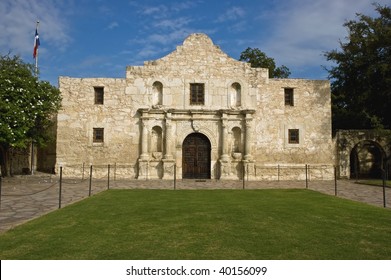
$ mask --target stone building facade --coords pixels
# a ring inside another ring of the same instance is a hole
[[[157,60],[145,62],[143,66],[127,66],[125,78],[81,78],[59,77],[59,85],[63,100],[57,121],[56,169],[63,165],[64,176],[79,176],[81,165],[117,165],[117,173],[130,178],[147,179],[172,179],[174,175],[178,178],[213,179],[240,179],[244,174],[250,179],[273,179],[275,166],[325,166],[321,179],[332,179],[334,160],[334,148],[331,129],[331,115],[330,86],[328,81],[295,79],[269,79],[267,69],[253,68],[247,63],[230,58],[204,34],[192,34],[170,54]]]

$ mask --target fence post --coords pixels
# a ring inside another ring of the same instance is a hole
[[[278,174],[277,181],[281,180],[280,179],[280,167],[279,163],[277,167],[278,169]]]
[[[174,163],[174,190],[176,190],[176,163]]]
[[[90,176],[89,183],[89,196],[91,196],[92,182],[92,168],[93,168],[91,164],[90,167],[90,174],[89,178]]]
[[[383,168],[382,173],[382,177],[383,181],[382,179],[383,189],[383,205],[385,209],[386,207],[386,194],[385,190],[386,184],[386,172]]]
[[[0,210],[1,208],[1,203],[2,189],[2,177],[0,174]]]
[[[308,166],[306,163],[305,167],[305,171],[306,185],[306,189],[308,189]]]
[[[247,182],[249,179],[249,164],[247,164],[246,167]]]
[[[107,189],[111,188],[110,187],[110,164],[108,164],[108,176]]]
[[[337,196],[337,168],[338,167],[334,166],[334,182],[335,192],[335,196]]]
[[[62,188],[62,165],[60,168],[60,172],[59,187],[59,209],[61,208],[61,204]]]
[[[114,167],[114,181],[116,181],[116,172],[117,166],[115,162]]]
[[[82,180],[84,180],[84,174],[85,168],[85,164],[83,161],[82,170]]]
[[[242,184],[243,183],[242,189],[245,189],[245,169],[246,167],[244,161],[243,164],[243,168],[242,173],[243,171],[242,182],[243,180]]]

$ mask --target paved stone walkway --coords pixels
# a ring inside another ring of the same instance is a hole
[[[60,186],[58,177],[42,174],[31,176],[19,176],[11,178],[2,178],[0,213],[0,233],[8,230],[20,224],[32,219],[43,215],[59,208],[60,204],[59,200]],[[152,180],[121,180],[111,181],[108,186],[107,178],[99,180],[93,180],[91,186],[91,196],[107,189],[173,189],[216,189],[257,189],[288,188],[306,188],[306,181],[249,181],[248,182],[236,181],[196,180],[177,180],[174,187],[174,181]],[[363,202],[383,208],[383,188],[381,187],[357,184],[351,181],[345,180],[339,180],[337,183],[337,196],[348,199]],[[61,207],[68,205],[85,198],[89,196],[90,192],[90,185],[89,180],[73,179],[64,179],[61,186]],[[331,195],[335,195],[335,185],[334,181],[308,181],[308,188],[314,190]],[[385,188],[387,208],[391,208],[391,188]]]

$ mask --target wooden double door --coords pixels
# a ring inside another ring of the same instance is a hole
[[[211,171],[211,145],[209,139],[204,135],[200,133],[192,133],[186,137],[183,143],[182,157],[182,161],[183,171],[182,177],[186,179],[210,179]]]

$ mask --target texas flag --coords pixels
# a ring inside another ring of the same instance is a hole
[[[36,30],[35,33],[34,47],[33,54],[33,58],[36,58],[38,50],[39,45],[40,47],[40,42],[37,28]]]

